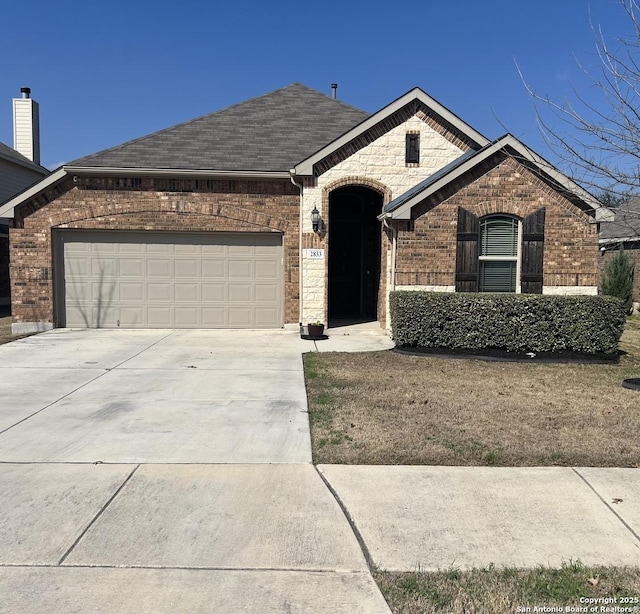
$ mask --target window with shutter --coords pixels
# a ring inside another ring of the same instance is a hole
[[[483,292],[518,292],[519,262],[519,244],[520,224],[517,219],[506,216],[491,216],[480,220],[479,241],[479,262],[478,291]]]
[[[458,210],[456,260],[455,292],[478,292],[478,255],[479,233],[479,219],[476,215],[460,206]]]
[[[521,281],[523,293],[534,293],[541,294],[543,290],[544,233],[545,224],[545,208],[540,208],[522,219],[522,232]]]

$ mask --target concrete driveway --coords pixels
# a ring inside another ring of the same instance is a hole
[[[146,613],[244,612],[385,613],[390,612],[368,571],[366,559],[342,510],[311,463],[310,439],[301,354],[316,347],[289,331],[160,331],[54,330],[0,347],[0,612],[66,614],[73,612]],[[374,339],[362,348],[388,345],[388,339]]]
[[[178,331],[58,330],[0,346],[0,398],[5,400],[0,408],[0,461],[35,462],[184,463],[307,463],[311,461],[309,433],[301,353],[305,347],[297,335],[282,331],[263,333],[255,331]]]

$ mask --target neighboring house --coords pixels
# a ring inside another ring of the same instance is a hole
[[[601,256],[600,261],[600,275],[603,276],[605,267],[622,246],[635,265],[635,271],[633,285],[633,300],[637,311],[640,300],[640,197],[636,197],[613,209],[614,217],[612,221],[602,223],[600,233]]]
[[[14,99],[13,103],[14,111],[14,149],[0,142],[0,205],[49,174],[49,171],[40,165],[39,143],[38,104],[30,98],[30,88],[22,88],[22,98]],[[9,227],[12,220],[4,219],[0,214],[0,308],[10,304],[9,257]]]
[[[590,295],[597,292],[598,222],[612,216],[600,203],[509,134],[492,142],[417,87],[371,115],[298,83],[265,95],[72,162],[0,208],[0,214],[14,219],[11,235],[14,333],[57,326],[170,328],[175,327],[273,328],[314,321],[371,320],[388,327],[387,298],[392,289],[424,289],[436,291],[500,291]]]

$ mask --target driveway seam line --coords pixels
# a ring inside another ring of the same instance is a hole
[[[593,492],[602,502],[614,515],[622,524],[635,538],[640,543],[640,536],[620,515],[600,494],[579,471],[574,466],[570,469],[572,469],[578,476]]]
[[[86,386],[94,382],[101,377],[107,374],[110,370],[106,369],[101,369],[102,373],[60,397],[47,405],[6,428],[0,431],[0,435],[19,425],[34,416],[42,412]],[[87,369],[88,372],[91,369]]]
[[[99,369],[103,372],[94,378],[55,400],[39,410],[22,419],[8,427],[0,431],[0,435],[1,435],[25,421],[49,408],[74,393],[95,381],[128,361],[138,356],[145,351],[149,349],[161,341],[172,335],[175,331],[171,332],[154,343],[146,347],[139,352],[110,368]],[[93,369],[86,369],[87,371],[91,371]]]
[[[127,362],[135,358],[144,352],[153,347],[162,341],[173,335],[176,331],[170,331],[169,333],[155,342],[139,351],[139,352],[131,356],[119,363],[112,367],[110,370],[116,369]]]
[[[140,466],[138,463],[111,497],[107,501],[68,549],[58,562],[57,566],[61,566],[67,558],[90,529],[103,514],[112,502],[122,490],[133,476]]]
[[[313,464],[313,466],[319,476],[338,504],[350,527],[359,545],[365,559],[369,573],[371,574],[375,567],[373,560],[363,537],[355,522],[344,503],[337,492],[330,483],[324,474],[319,469],[317,465]]]

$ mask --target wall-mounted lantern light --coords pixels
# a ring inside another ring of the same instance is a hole
[[[311,219],[313,231],[314,233],[318,233],[320,229],[321,225],[321,218],[318,210],[315,205],[311,213]]]

